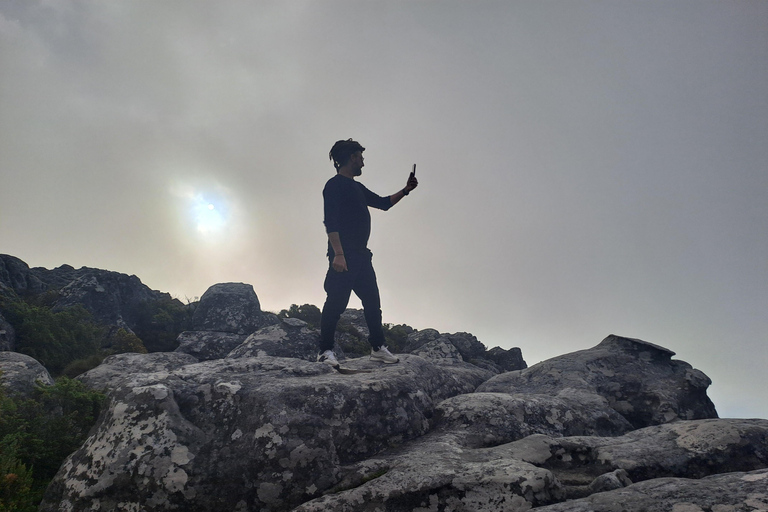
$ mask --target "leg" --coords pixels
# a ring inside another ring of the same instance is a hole
[[[360,299],[363,305],[366,322],[370,333],[369,342],[373,350],[377,350],[384,344],[385,340],[382,327],[382,315],[380,299],[380,295],[374,270],[370,259],[367,258],[362,264],[354,284],[353,290]]]
[[[321,334],[319,344],[319,352],[321,353],[327,350],[333,350],[336,327],[340,317],[346,308],[349,300],[352,289],[353,278],[351,272],[337,272],[329,267],[326,277],[324,286],[327,296],[322,312],[321,321]]]

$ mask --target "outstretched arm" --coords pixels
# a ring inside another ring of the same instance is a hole
[[[397,204],[401,199],[407,195],[418,186],[418,181],[415,175],[415,164],[414,167],[414,171],[410,173],[407,183],[405,188],[390,196],[390,200],[392,205]]]

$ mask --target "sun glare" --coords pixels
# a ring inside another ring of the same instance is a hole
[[[224,188],[215,184],[204,190],[193,186],[175,184],[172,188],[172,194],[181,200],[182,221],[200,237],[210,240],[219,238],[215,235],[224,235],[231,222],[230,209],[231,211],[230,199]]]

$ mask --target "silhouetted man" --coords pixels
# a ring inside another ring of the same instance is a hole
[[[354,179],[362,174],[364,148],[357,142],[349,139],[336,142],[329,154],[338,174],[327,182],[323,191],[324,201],[324,222],[328,238],[328,250],[329,266],[324,285],[327,296],[322,312],[321,331],[318,360],[338,367],[338,362],[333,351],[335,330],[341,314],[345,311],[352,291],[361,299],[370,335],[371,359],[387,363],[396,363],[400,360],[391,354],[384,342],[380,296],[372,261],[372,253],[367,247],[371,224],[369,207],[385,210],[396,204],[418,186],[415,171],[410,174],[405,188],[388,197],[382,197],[370,191]]]

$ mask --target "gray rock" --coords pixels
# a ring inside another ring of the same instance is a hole
[[[248,336],[243,334],[238,334],[207,331],[185,331],[178,336],[177,341],[179,345],[174,352],[177,352],[189,354],[200,360],[207,360],[224,358],[231,351],[243,343]]]
[[[233,510],[287,510],[318,495],[339,483],[342,465],[360,461],[384,449],[426,434],[437,402],[473,390],[489,374],[471,365],[434,365],[417,356],[403,355],[398,365],[382,365],[354,359],[348,364],[375,367],[373,374],[340,375],[324,364],[269,356],[232,358],[184,365],[176,369],[131,374],[116,381],[117,387],[109,392],[109,405],[84,445],[66,461],[49,488],[40,510],[141,510],[149,512],[174,509],[206,511]],[[120,361],[108,361],[113,367]]]
[[[504,372],[519,370],[527,368],[527,364],[523,358],[521,349],[516,347],[505,350],[499,347],[495,347],[488,350],[486,354],[483,357],[495,363],[503,373]]]
[[[487,393],[473,393],[453,397],[440,403],[437,408],[437,430],[447,432],[452,432],[461,446],[474,448],[498,445],[521,439],[533,434],[546,434],[552,436],[615,436],[631,431],[632,427],[625,418],[608,406],[607,401],[598,399],[593,396],[560,396]]]
[[[34,390],[36,385],[53,385],[54,381],[43,365],[33,358],[27,355],[19,353],[18,352],[0,352],[0,384],[4,387],[11,393],[26,396],[31,395]]]
[[[443,511],[450,512],[512,512],[529,510],[533,506],[541,506],[565,499],[564,490],[552,473],[520,460],[500,458],[490,451],[479,453],[475,451],[466,452],[455,448],[450,443],[422,442],[398,457],[378,457],[347,468],[340,486],[331,493],[295,508],[292,512],[355,512],[359,510],[417,512]]]
[[[15,292],[21,294],[40,293],[46,290],[47,286],[33,273],[25,262],[16,257],[4,254],[0,254],[0,283],[2,283]]]
[[[362,341],[367,341],[370,334],[364,314],[364,311],[360,309],[355,309],[347,308],[341,316],[340,321],[348,324],[354,328],[357,332],[357,336],[356,337]]]
[[[712,474],[752,470],[768,467],[768,420],[712,419],[708,420],[683,421],[640,429],[617,437],[580,436],[557,438],[541,435],[534,435],[493,449],[501,455],[515,459],[520,459],[551,471],[565,487],[569,497],[583,497],[593,492],[592,487],[606,483],[594,483],[596,477],[622,470],[630,480],[635,482],[665,477],[701,478]]]
[[[96,321],[104,324],[133,327],[137,324],[140,305],[155,299],[155,292],[142,284],[138,277],[95,269],[89,269],[83,268],[76,278],[59,291],[59,296],[54,309],[60,310],[74,306],[81,305],[91,312]]]
[[[398,450],[378,455],[365,461],[342,468],[342,480],[334,492],[296,508],[294,512],[347,511],[360,510],[363,503],[373,510],[402,511],[460,511],[493,512],[499,510],[524,511],[536,506],[538,510],[571,510],[567,505],[584,501],[569,501],[560,508],[544,506],[571,497],[633,486],[629,471],[616,465],[633,466],[636,474],[657,472],[662,477],[669,475],[701,477],[697,462],[707,461],[711,472],[727,471],[742,464],[745,468],[764,467],[764,462],[754,456],[743,462],[743,455],[751,440],[763,438],[755,445],[760,452],[765,451],[768,420],[700,420],[651,427],[616,438],[590,437],[554,438],[542,435],[533,435],[516,442],[490,448],[468,449],[451,433],[433,432],[426,436],[412,441]],[[580,508],[576,510],[624,510],[609,508],[599,509]],[[602,447],[613,449],[612,456],[602,451]],[[637,471],[643,465],[647,470]]]
[[[621,489],[594,494],[588,497],[563,503],[537,508],[537,512],[703,512],[720,512],[763,511],[768,510],[768,470],[762,469],[756,471],[731,473],[706,477],[701,479],[663,478],[637,483]]]
[[[409,334],[405,351],[414,353],[420,349],[424,345],[437,341],[452,344],[462,356],[463,360],[467,361],[481,357],[485,354],[486,347],[471,334],[461,332],[452,334],[440,333],[434,329],[425,329]]]
[[[457,348],[445,338],[439,338],[428,342],[411,351],[412,354],[437,362],[463,362],[464,360],[461,354]]]
[[[262,328],[252,334],[239,346],[233,349],[227,357],[231,358],[250,357],[256,357],[262,355],[296,358],[314,362],[317,357],[318,349],[319,332],[300,319],[287,318],[276,324]],[[337,343],[334,348],[337,358],[344,359],[344,352]]]
[[[80,381],[90,388],[99,391],[110,390],[119,387],[121,382],[137,374],[150,373],[160,375],[165,375],[184,366],[199,362],[196,358],[188,354],[175,352],[171,353],[158,352],[149,354],[129,353],[118,354],[108,357],[98,366],[76,377]]]
[[[589,484],[587,491],[590,494],[618,489],[625,487],[633,483],[625,470],[621,469],[616,470],[599,476]]]
[[[717,413],[713,404],[706,394],[706,390],[711,382],[708,377],[685,362],[670,359],[674,353],[664,348],[643,341],[611,335],[594,348],[553,358],[524,370],[505,373],[492,378],[477,390],[484,392],[503,392],[513,394],[540,394],[558,396],[575,392],[593,394],[606,400],[612,408],[623,416],[636,428],[683,419],[716,418]]]
[[[277,322],[277,317],[271,314],[265,315],[261,310],[259,301],[252,285],[241,283],[220,283],[212,286],[204,293],[193,315],[193,330],[200,331],[214,331],[248,335],[265,325]]]
[[[13,351],[15,348],[15,331],[13,327],[10,323],[6,321],[4,317],[0,313],[0,351]]]

